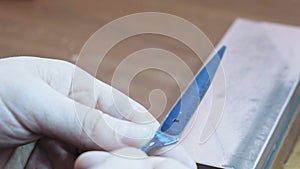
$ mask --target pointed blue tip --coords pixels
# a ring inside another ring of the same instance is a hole
[[[226,46],[222,46],[218,52],[217,52],[220,59],[221,60],[225,52],[226,48]]]

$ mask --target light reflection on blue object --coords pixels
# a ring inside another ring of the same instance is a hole
[[[152,142],[150,142],[145,146],[141,148],[143,150],[141,151],[147,152],[153,148],[156,147],[158,147],[170,145],[178,142],[178,137],[173,137],[165,134],[159,131],[156,131],[155,135],[151,141]]]

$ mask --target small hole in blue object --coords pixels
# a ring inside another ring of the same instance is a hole
[[[179,123],[179,120],[178,119],[174,119],[173,122],[178,123]]]

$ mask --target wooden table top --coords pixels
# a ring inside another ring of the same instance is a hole
[[[186,19],[194,24],[202,30],[215,45],[224,34],[233,21],[238,17],[242,17],[251,19],[275,22],[300,26],[300,0],[285,0],[287,1],[275,0],[271,1],[267,0],[228,0],[224,1],[216,0],[179,0],[175,1],[167,0],[162,1],[156,0],[149,1],[133,0],[116,1],[110,0],[105,0],[101,1],[95,0],[86,1],[72,0],[0,0],[0,49],[1,53],[0,58],[17,55],[30,55],[67,60],[74,63],[77,56],[85,42],[94,32],[107,23],[113,20],[126,15],[139,12],[164,12],[176,15]],[[200,68],[202,64],[187,47],[174,40],[153,35],[144,35],[127,39],[114,47],[105,58],[104,62],[98,70],[97,77],[105,82],[110,83],[114,71],[117,65],[128,55],[133,52],[144,48],[155,47],[159,47],[174,52],[188,64],[194,73]],[[150,106],[148,99],[149,92],[157,88],[162,89],[165,93],[168,100],[166,111],[170,108],[180,94],[178,87],[172,78],[165,74],[153,71],[143,72],[143,76],[138,76],[132,83],[133,92],[130,92],[130,96],[149,108]],[[287,165],[287,169],[300,168],[300,164],[295,160],[300,158],[299,151],[300,140],[293,156],[291,165]],[[114,86],[124,91],[122,84]],[[157,118],[161,119],[162,115]]]

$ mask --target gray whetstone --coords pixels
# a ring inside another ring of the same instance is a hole
[[[227,50],[224,56],[222,65],[225,78],[225,91],[218,90],[220,83],[213,83],[211,90],[217,95],[213,99],[214,102],[223,96],[225,97],[224,110],[214,133],[204,142],[200,143],[201,133],[201,127],[205,122],[197,126],[197,120],[200,122],[208,111],[204,111],[206,105],[199,106],[199,115],[192,130],[182,143],[187,150],[199,164],[209,165],[215,167],[235,169],[254,169],[269,168],[275,159],[281,143],[286,135],[291,121],[296,118],[295,114],[300,101],[299,86],[300,69],[299,67],[300,59],[299,55],[300,51],[298,45],[300,42],[300,29],[296,27],[286,26],[275,24],[238,19],[231,27],[219,44],[227,46]],[[217,120],[211,119],[208,118],[207,124],[213,124]],[[216,107],[212,101],[212,108]]]

